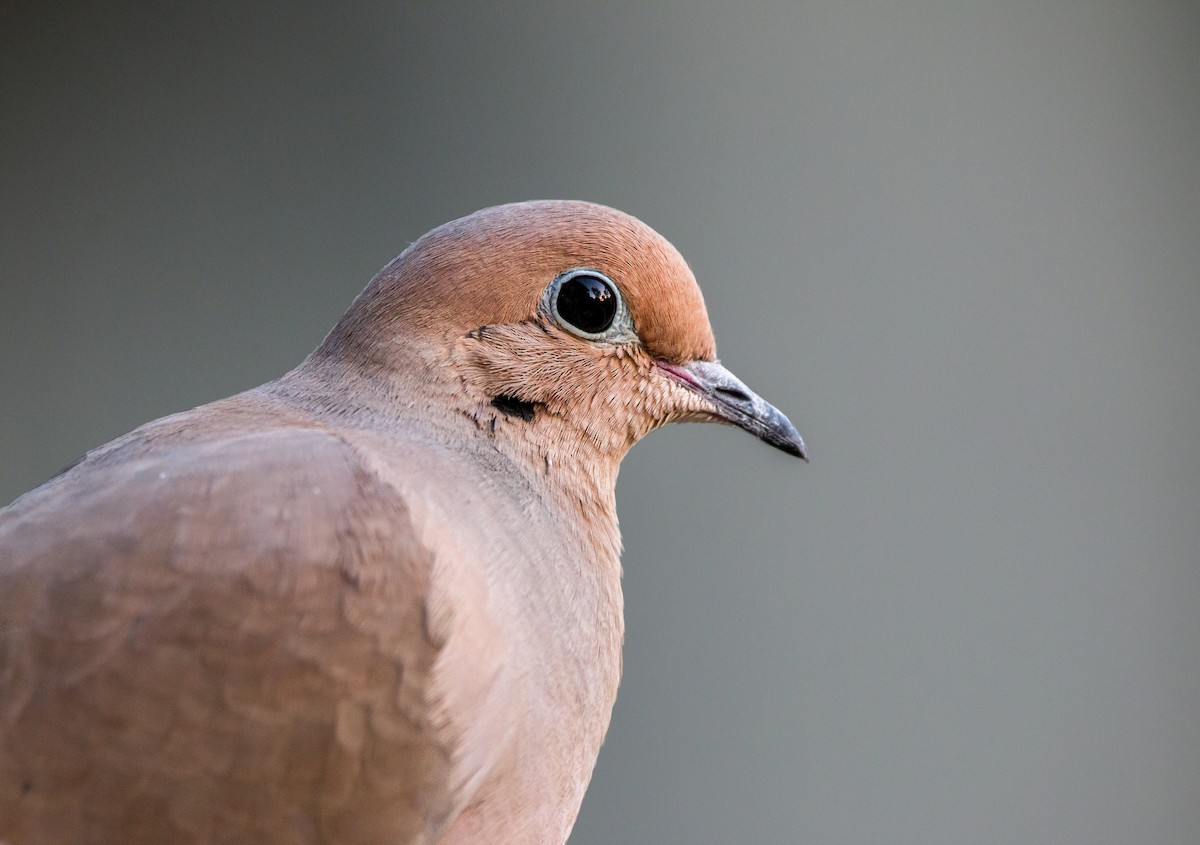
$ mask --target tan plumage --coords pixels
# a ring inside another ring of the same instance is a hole
[[[499,206],[446,225],[423,237],[375,278],[315,353],[284,377],[247,393],[156,421],[88,454],[80,463],[0,512],[0,843],[562,843],[571,829],[609,719],[620,672],[622,628],[618,531],[613,496],[619,460],[636,439],[668,421],[699,418],[733,422],[798,455],[804,449],[790,424],[719,367],[700,292],[679,253],[645,225],[612,209],[572,201]],[[576,266],[606,274],[623,295],[636,336],[594,341],[568,331],[546,307],[547,285]]]

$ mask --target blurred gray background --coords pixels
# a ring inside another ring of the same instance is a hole
[[[626,542],[627,671],[609,736],[572,843],[1200,843],[1200,3],[955,3],[517,3],[451,2],[344,6],[321,3],[80,4],[5,3],[0,10],[0,497],[8,502],[87,450],[151,418],[243,390],[287,370],[315,345],[377,268],[431,226],[489,204],[538,197],[592,198],[640,216],[678,245],[701,279],[725,363],[790,414],[812,447],[807,467],[730,428],[683,426],[655,434],[626,460],[618,496]]]

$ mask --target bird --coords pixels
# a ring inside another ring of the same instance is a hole
[[[268,843],[408,844],[522,843],[556,845],[567,841],[607,731],[620,677],[624,622],[615,484],[620,462],[633,443],[668,422],[718,422],[739,427],[783,451],[807,460],[804,442],[788,419],[720,364],[702,293],[687,262],[666,239],[634,216],[584,201],[554,200],[497,205],[442,225],[414,242],[374,277],[316,349],[287,374],[249,391],[151,422],[101,447],[0,511],[0,844]]]

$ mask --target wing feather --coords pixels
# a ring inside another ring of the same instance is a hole
[[[303,842],[426,842],[434,839],[462,798],[451,793],[452,739],[436,713],[428,681],[443,644],[427,629],[425,605],[434,555],[419,542],[403,498],[365,469],[341,438],[313,429],[279,428],[262,433],[230,433],[178,443],[145,438],[86,461],[0,512],[0,840],[24,843]]]

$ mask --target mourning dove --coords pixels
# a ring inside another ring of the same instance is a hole
[[[10,845],[216,843],[538,843],[563,843],[571,830],[609,722],[620,676],[623,629],[615,482],[620,460],[635,441],[665,423],[691,420],[731,423],[800,458],[805,445],[790,422],[718,363],[702,296],[686,263],[666,240],[632,216],[585,202],[515,203],[481,211],[428,232],[376,276],[314,353],[282,378],[228,399],[154,421],[100,448],[0,513],[0,840]]]

